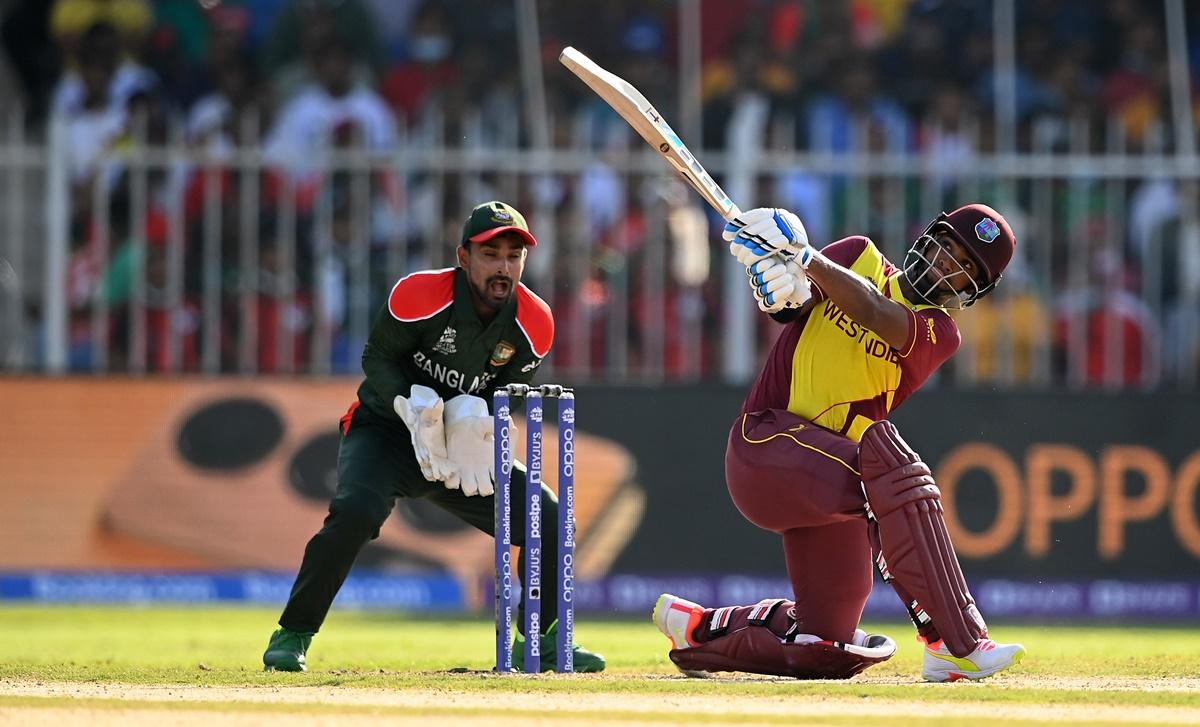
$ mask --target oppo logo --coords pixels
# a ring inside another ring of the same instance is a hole
[[[510,428],[507,420],[504,420],[500,430],[500,448],[501,456],[499,465],[501,473],[506,475],[511,473],[511,451]]]
[[[560,455],[562,459],[561,467],[564,475],[569,476],[574,476],[574,433],[573,429],[563,429],[562,451]]]
[[[1128,525],[1154,520],[1164,514],[1181,549],[1200,559],[1200,518],[1195,500],[1200,489],[1200,449],[1192,452],[1173,474],[1167,460],[1159,453],[1142,445],[1108,445],[1093,453],[1073,445],[1042,443],[1029,446],[1022,462],[994,444],[971,442],[951,450],[940,462],[934,474],[944,497],[946,521],[957,550],[965,556],[981,558],[996,555],[1010,546],[1024,530],[1023,552],[1031,558],[1047,557],[1052,547],[1054,524],[1089,518],[1096,520],[1096,555],[1109,561],[1125,553]],[[971,531],[962,525],[954,505],[959,481],[972,472],[982,472],[998,497],[995,518],[983,530]],[[1066,481],[1066,490],[1052,487],[1052,481]]]

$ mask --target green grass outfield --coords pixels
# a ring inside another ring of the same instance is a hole
[[[817,682],[741,677],[695,680],[680,678],[666,656],[667,642],[648,620],[582,620],[577,628],[577,641],[607,656],[609,668],[602,676],[508,676],[486,673],[492,664],[493,623],[485,619],[437,619],[421,616],[335,611],[310,649],[308,674],[262,673],[260,658],[278,611],[234,608],[20,607],[0,607],[0,709],[89,705],[103,711],[115,699],[30,693],[30,684],[75,685],[186,685],[211,688],[309,687],[475,694],[616,695],[621,699],[677,697],[852,700],[864,704],[916,703],[953,712],[956,703],[1011,705],[1056,709],[1109,707],[1115,711],[1082,714],[1077,723],[1185,723],[1200,714],[1200,630],[1193,628],[992,624],[992,635],[1000,641],[1021,641],[1029,651],[1026,660],[1012,671],[982,683],[929,685],[920,682],[920,649],[908,624],[870,624],[868,630],[890,634],[900,644],[897,657],[847,682]],[[711,722],[705,709],[691,715],[666,715],[667,722]],[[236,710],[244,706],[235,693],[204,709]],[[600,721],[625,721],[613,710]],[[1021,724],[1041,724],[1040,718],[1020,718]],[[654,710],[638,714],[659,722]],[[751,722],[774,723],[769,714]]]

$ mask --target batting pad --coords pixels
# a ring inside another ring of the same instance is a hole
[[[986,637],[987,628],[971,596],[946,529],[939,491],[928,467],[904,441],[890,422],[884,421],[871,425],[864,434],[860,446],[860,467],[866,496],[877,523],[881,550],[891,576],[931,618],[934,626],[952,654],[962,657],[972,652],[980,639]]]

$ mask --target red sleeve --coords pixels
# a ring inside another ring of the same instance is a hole
[[[933,308],[913,312],[915,334],[906,349],[899,352],[902,360],[902,367],[922,381],[953,355],[958,350],[961,340],[959,329],[953,319],[944,310]]]
[[[870,239],[864,236],[855,235],[830,243],[820,250],[823,256],[842,267],[849,269],[858,259],[866,249]],[[819,303],[827,298],[824,292],[816,281],[810,279],[814,300]]]
[[[455,268],[415,272],[400,279],[389,294],[388,307],[392,316],[401,322],[410,322],[428,319],[452,304],[454,296]]]
[[[850,268],[866,249],[870,239],[864,236],[855,235],[830,243],[820,250],[823,256],[843,267]]]
[[[539,359],[545,357],[550,351],[554,337],[554,321],[552,312],[548,304],[523,284],[518,284],[517,295],[517,323],[530,345],[533,352]]]

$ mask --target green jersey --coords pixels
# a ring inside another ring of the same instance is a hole
[[[392,404],[396,395],[408,396],[414,383],[433,388],[445,401],[461,393],[482,396],[491,407],[491,392],[498,386],[514,383],[529,383],[553,343],[554,323],[550,307],[523,284],[517,284],[514,295],[489,323],[483,324],[474,308],[466,272],[460,268],[416,272],[399,280],[392,289],[387,302],[374,321],[361,359],[366,378],[358,389],[359,400],[375,414],[399,422]]]

